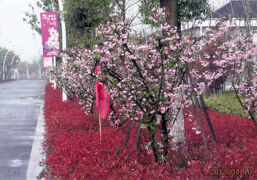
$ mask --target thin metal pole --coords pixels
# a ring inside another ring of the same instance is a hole
[[[63,2],[62,0],[58,0],[59,10],[61,14],[60,17],[61,21],[62,35],[62,50],[65,51],[67,47],[66,46],[66,27],[63,15]],[[62,93],[62,99],[64,102],[67,101],[67,95],[65,91],[65,89],[63,86]],[[63,63],[66,64],[66,60],[64,59],[62,59]]]
[[[40,80],[41,79],[42,79],[41,69],[40,62],[38,60],[37,62],[39,69]]]
[[[17,55],[14,55],[14,56],[11,62],[11,67],[13,64],[13,62],[15,58]]]
[[[14,55],[14,56],[11,62],[11,67],[12,69],[13,62],[15,58],[17,55]],[[11,79],[13,79],[13,72],[11,72]]]
[[[53,57],[53,68],[55,72],[56,70],[56,57]],[[54,89],[56,89],[56,80],[53,80],[54,85]]]
[[[27,79],[30,79],[29,70],[28,65],[29,64],[25,63],[27,67],[27,73],[26,71],[27,77]]]
[[[12,51],[8,50],[5,56],[3,63],[3,80],[5,80],[5,63],[7,56],[9,53],[10,52]]]
[[[100,143],[102,140],[102,122],[101,117],[99,112],[99,127],[100,139]]]

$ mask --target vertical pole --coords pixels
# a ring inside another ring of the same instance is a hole
[[[27,77],[27,79],[31,79],[30,78],[29,72],[28,65],[29,64],[25,63],[27,68],[27,73],[26,71]]]
[[[13,64],[13,62],[16,56],[15,54],[11,62],[11,67]]]
[[[13,62],[16,56],[15,54],[11,62],[11,68],[13,68],[12,65],[13,67]],[[11,79],[13,79],[13,74],[15,73],[11,72]]]
[[[100,138],[100,142],[102,139],[102,122],[101,117],[99,112],[99,128]]]
[[[63,15],[63,2],[62,0],[58,0],[59,8],[60,13],[61,13],[60,17],[61,21],[62,35],[62,50],[65,51],[66,49],[66,27]],[[67,95],[65,91],[65,89],[63,86],[62,93],[62,99],[64,102],[67,101]],[[64,59],[63,58],[63,63],[66,64],[66,60]]]
[[[53,57],[53,68],[55,72],[56,69],[56,57]],[[54,85],[54,89],[56,89],[56,80],[53,80]]]
[[[257,34],[255,32],[253,35],[253,42],[256,46],[257,44]],[[257,82],[254,81],[253,84],[255,88]],[[257,57],[253,57],[253,58],[257,63]],[[255,22],[256,22],[256,21],[255,20]]]
[[[3,80],[5,80],[5,63],[7,56],[9,53],[10,52],[11,52],[9,49],[5,55],[5,57],[3,63]]]
[[[39,70],[39,74],[41,80],[42,78],[41,69],[40,62],[38,60],[37,62]]]
[[[18,70],[17,77],[18,81],[20,79],[20,75]]]

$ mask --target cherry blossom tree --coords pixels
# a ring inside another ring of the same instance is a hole
[[[166,161],[169,149],[171,147],[172,139],[170,132],[174,124],[178,118],[179,113],[183,107],[188,107],[191,103],[191,96],[198,98],[221,77],[225,76],[233,80],[233,86],[239,100],[255,124],[256,112],[256,97],[257,93],[256,80],[256,63],[253,59],[257,54],[256,47],[247,36],[227,37],[226,33],[229,29],[227,22],[222,22],[217,25],[218,28],[210,29],[201,38],[195,38],[188,36],[179,36],[176,29],[165,23],[165,16],[162,9],[153,9],[155,16],[150,19],[161,24],[162,34],[157,33],[150,35],[146,41],[140,41],[129,25],[129,20],[123,21],[122,16],[113,17],[111,21],[96,28],[96,37],[100,43],[93,49],[74,49],[65,55],[68,64],[62,66],[56,75],[59,85],[64,87],[70,96],[76,97],[84,106],[88,113],[92,112],[95,99],[94,85],[96,80],[106,84],[110,97],[111,106],[112,111],[109,118],[111,124],[118,126],[124,122],[129,121],[132,128],[134,122],[138,122],[140,129],[145,128],[148,130],[151,149],[156,161]],[[105,75],[105,78],[95,77],[95,67],[101,65],[101,73]],[[201,115],[200,108],[198,114],[201,121],[201,131],[205,145],[206,146],[205,134]],[[249,65],[254,69],[250,74],[244,71],[245,65]],[[216,49],[212,54],[207,50],[210,45]],[[224,37],[224,41],[219,41],[219,37]],[[210,70],[210,66],[216,67]],[[184,92],[181,98],[182,91]]]
[[[183,70],[181,61],[179,61],[180,52],[186,44],[186,41],[180,41],[177,31],[165,22],[161,26],[162,30],[166,36],[153,34],[146,42],[139,42],[136,37],[131,31],[126,21],[113,21],[105,26],[99,27],[97,31],[98,36],[106,38],[102,44],[94,50],[99,56],[98,64],[101,64],[103,72],[106,75],[103,83],[107,84],[110,95],[110,99],[119,106],[119,111],[123,118],[139,122],[144,127],[148,129],[152,150],[156,161],[163,160],[167,157],[170,140],[169,132],[174,122],[176,121],[178,113],[182,107],[186,99],[181,100],[180,95],[183,86],[187,86],[183,82],[184,76],[178,76],[179,73],[185,74],[186,72]],[[155,11],[156,16],[151,19],[154,21],[165,20],[164,15],[160,9]],[[157,140],[156,135],[157,131],[161,134],[161,138]],[[158,142],[163,147],[158,150],[157,147]],[[174,111],[175,107],[179,111]]]
[[[67,64],[62,64],[55,75],[57,82],[60,87],[64,87],[69,97],[73,99],[78,101],[84,108],[87,113],[93,113],[93,109],[95,100],[95,94],[94,87],[95,77],[91,71],[91,70],[87,68],[95,65],[89,65],[89,63],[94,62],[90,60],[88,56],[91,58],[90,50],[86,50],[82,51],[77,49],[72,49],[67,53],[62,56],[67,60]]]
[[[187,51],[192,52],[192,59],[188,58],[184,60],[190,63],[191,68],[190,73],[191,81],[193,81],[194,86],[193,91],[197,92],[199,96],[206,88],[214,86],[216,81],[223,77],[225,77],[232,81],[233,88],[241,105],[249,115],[249,116],[257,128],[256,119],[256,102],[257,104],[256,93],[256,62],[255,58],[257,54],[257,48],[252,41],[252,37],[246,34],[236,34],[229,37],[230,23],[225,21],[217,24],[217,28],[209,29],[201,38],[199,42],[189,48]],[[205,50],[210,48],[210,46],[216,50],[210,53],[210,50]]]

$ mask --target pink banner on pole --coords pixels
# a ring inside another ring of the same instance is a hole
[[[58,22],[58,17],[57,12],[46,12],[40,14],[41,18],[41,26],[42,38],[43,52],[43,56],[46,57],[51,57],[58,56],[60,52],[59,47],[59,41]]]
[[[44,57],[44,68],[47,72],[51,67],[52,69],[52,58],[50,57]]]

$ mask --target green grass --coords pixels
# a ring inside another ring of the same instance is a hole
[[[236,115],[240,116],[244,118],[248,118],[248,115],[244,110],[238,101],[236,96],[234,92],[232,91],[227,91],[222,94],[214,94],[207,98],[205,97],[206,106],[212,109],[221,113],[228,113],[232,115]]]

